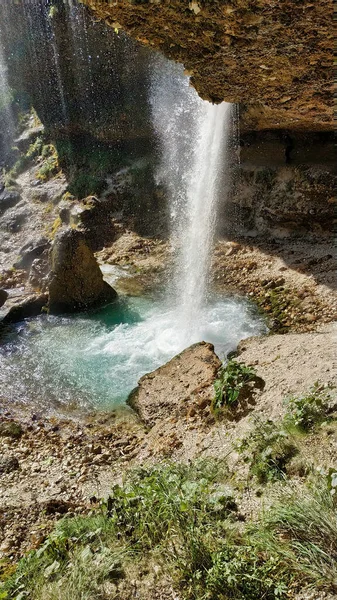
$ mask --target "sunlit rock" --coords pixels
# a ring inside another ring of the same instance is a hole
[[[168,362],[151,373],[147,374],[140,379],[138,386],[131,394],[127,403],[135,410],[143,421],[149,426],[153,426],[157,422],[170,416],[179,417],[189,414],[198,407],[209,405],[214,394],[213,383],[221,363],[215,352],[212,344],[202,342],[191,346]]]

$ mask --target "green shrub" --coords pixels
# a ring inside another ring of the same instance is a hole
[[[308,393],[298,396],[291,397],[285,401],[285,403],[287,410],[284,421],[288,426],[294,426],[303,431],[308,431],[326,420],[329,416],[331,412],[331,396],[326,387],[318,382],[317,381]]]
[[[215,532],[220,540],[223,530],[223,523],[237,509],[230,492],[222,483],[227,474],[227,467],[219,460],[200,460],[191,465],[166,464],[134,470],[123,485],[114,487],[111,496],[95,517],[65,518],[57,524],[55,529],[40,549],[31,553],[19,563],[17,571],[7,582],[5,588],[11,598],[15,598],[18,593],[24,592],[24,596],[33,600],[53,600],[59,598],[96,600],[99,596],[99,586],[104,576],[93,568],[99,562],[103,574],[109,573],[117,557],[141,557],[147,552],[155,553],[158,560],[163,560],[179,572],[180,578],[190,583],[212,565],[211,550],[217,542],[214,538]],[[58,596],[54,594],[60,588],[63,593]],[[78,588],[75,594],[75,582]]]
[[[288,586],[291,576],[276,551],[268,553],[261,551],[261,545],[256,543],[251,539],[242,537],[242,540],[238,539],[236,544],[227,544],[213,556],[213,564],[207,573],[206,588],[208,593],[205,597],[214,600],[244,599],[249,600],[273,600],[288,597]]]
[[[256,425],[252,432],[245,438],[241,442],[238,446],[238,450],[244,457],[245,462],[249,464],[251,474],[256,476],[260,483],[285,478],[287,463],[299,452],[290,437],[289,433],[277,423],[268,420],[266,421],[256,421]]]
[[[229,360],[228,363],[220,368],[217,378],[214,383],[215,396],[211,407],[215,410],[220,409],[225,406],[233,407],[238,401],[240,392],[244,385],[255,379],[256,373],[254,369],[242,363],[237,362],[233,360]]]

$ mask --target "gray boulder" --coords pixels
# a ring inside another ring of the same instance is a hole
[[[48,300],[47,294],[43,293],[36,294],[34,293],[23,293],[18,296],[9,298],[4,309],[1,310],[0,318],[0,322],[4,324],[19,322],[26,318],[38,316],[46,305]]]
[[[0,215],[2,215],[7,209],[12,208],[21,200],[20,193],[17,191],[13,191],[3,190],[0,194]]]

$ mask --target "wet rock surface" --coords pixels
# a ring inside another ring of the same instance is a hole
[[[226,101],[243,103],[241,118],[242,127],[249,130],[276,128],[288,128],[294,130],[333,130],[333,48],[332,5],[328,1],[299,3],[288,0],[276,2],[237,0],[232,3],[224,3],[218,0],[208,2],[204,0],[188,3],[182,0],[160,0],[156,2],[133,2],[122,0],[117,3],[109,3],[98,0],[81,0],[99,17],[113,27],[121,27],[141,43],[160,50],[168,57],[184,64],[194,86],[202,98],[216,102]]]
[[[26,318],[38,316],[44,307],[46,307],[48,300],[48,295],[44,293],[36,294],[27,292],[29,293],[21,293],[17,295],[12,295],[0,312],[0,323],[5,324],[19,322]]]
[[[83,232],[73,229],[67,229],[59,232],[55,238],[51,254],[51,270],[49,284],[49,311],[54,314],[82,310],[92,307],[106,304],[116,299],[117,293],[104,280],[94,255],[87,243]]]
[[[231,236],[243,235],[254,239],[261,237],[272,240],[295,239],[311,240],[316,236],[328,240],[333,234],[336,228],[336,208],[335,191],[337,182],[335,164],[335,154],[332,137],[328,133],[287,134],[283,132],[272,131],[240,135],[240,164],[233,166],[233,184],[230,195],[224,199],[219,208],[219,233]]]

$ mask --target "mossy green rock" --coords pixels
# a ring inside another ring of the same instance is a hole
[[[14,421],[5,421],[0,423],[0,437],[8,437],[16,439],[20,438],[23,433],[23,429],[22,426]]]

